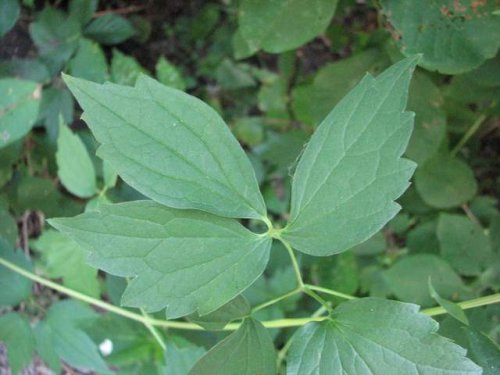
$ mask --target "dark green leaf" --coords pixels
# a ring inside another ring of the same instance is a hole
[[[136,30],[128,20],[118,14],[112,13],[108,13],[95,19],[85,28],[84,33],[87,37],[93,39],[102,44],[108,45],[112,45],[120,43],[128,39],[136,34]]]
[[[70,74],[76,77],[100,83],[104,82],[108,77],[106,58],[102,49],[98,44],[88,39],[82,38],[79,43],[78,49],[74,57],[69,61],[68,68]]]
[[[2,38],[16,23],[20,13],[20,8],[18,0],[2,0],[0,3],[0,38]]]
[[[32,287],[32,281],[0,265],[0,307],[12,306],[16,306],[31,295]],[[0,257],[26,270],[32,271],[32,266],[31,264],[23,253],[19,251],[13,251],[9,245],[2,239],[0,239]]]
[[[456,319],[467,325],[469,324],[467,317],[464,312],[460,306],[446,299],[441,297],[434,288],[432,284],[432,281],[429,277],[429,291],[431,296],[439,305],[445,309],[447,313],[454,317]]]
[[[196,363],[189,373],[189,375],[249,375],[257,374],[262,375],[276,375],[275,354],[275,350],[270,336],[267,330],[263,327],[261,323],[253,319],[246,319],[240,328],[215,346]]]
[[[208,330],[219,330],[225,327],[230,321],[237,319],[242,318],[250,314],[250,306],[246,298],[241,295],[239,295],[213,312],[203,316],[196,314],[189,316],[190,320],[198,324]]]

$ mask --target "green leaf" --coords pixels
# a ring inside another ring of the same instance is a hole
[[[97,270],[91,267],[86,264],[84,251],[73,241],[66,236],[53,230],[47,230],[36,241],[32,242],[31,247],[40,252],[41,252],[45,266],[45,275],[51,278],[63,278],[63,284],[72,289],[93,297],[99,297],[100,289],[97,277]]]
[[[473,328],[466,328],[465,330],[468,341],[468,352],[470,357],[483,368],[483,375],[497,375],[500,371],[500,347],[488,337],[481,332]]]
[[[337,0],[310,0],[306,2],[299,0],[277,1],[255,0],[243,0],[240,5],[239,14],[239,31],[246,42],[250,50],[262,49],[267,52],[278,53],[299,47],[323,32],[328,26],[336,8]]]
[[[437,223],[436,219],[432,221],[423,223],[414,227],[407,235],[406,244],[410,254],[425,253],[437,254],[439,251],[439,241],[436,233]]]
[[[342,252],[366,240],[384,226],[399,211],[400,206],[394,202],[406,189],[415,167],[413,162],[401,158],[412,131],[413,113],[404,112],[411,75],[419,57],[412,57],[397,63],[376,78],[368,74],[333,110],[320,125],[309,142],[299,162],[293,179],[290,221],[280,234],[298,250],[311,255],[322,256]]]
[[[133,86],[140,74],[147,74],[147,71],[138,63],[136,59],[131,56],[128,56],[113,48],[112,54],[111,69],[111,77],[112,81],[118,84],[125,85]]]
[[[189,375],[240,375],[245,374],[276,375],[275,354],[274,345],[268,332],[258,320],[250,319],[246,319],[238,330],[230,335],[215,346],[196,363],[189,373]]]
[[[214,110],[199,100],[180,91],[166,87],[145,76],[139,78],[134,88],[110,84],[101,85],[66,76],[66,82],[84,110],[83,117],[101,145],[97,152],[100,157],[109,162],[127,183],[143,194],[160,203],[177,208],[193,208],[228,217],[259,218],[266,216],[266,209],[250,162],[224,122]]]
[[[299,120],[309,125],[317,125],[326,117],[331,110],[363,77],[368,72],[374,74],[378,73],[389,65],[389,60],[383,51],[373,48],[344,59],[328,64],[321,68],[315,75],[312,83],[308,84],[299,85],[294,88],[292,93],[293,97],[293,108],[296,115]]]
[[[454,317],[456,319],[467,325],[469,324],[468,319],[464,312],[460,306],[446,299],[441,297],[433,287],[431,278],[429,278],[429,284],[428,282],[429,291],[431,296],[439,305],[445,309],[447,313]]]
[[[438,221],[437,234],[439,240],[442,258],[446,260],[461,274],[468,276],[477,276],[491,263],[493,255],[489,238],[480,227],[465,216],[459,215],[441,214]]]
[[[6,79],[0,79],[0,149],[20,139],[30,131],[37,118],[40,105],[41,91],[41,86],[35,82],[8,78]]]
[[[128,39],[136,34],[136,30],[128,20],[118,14],[108,13],[95,19],[85,28],[84,32],[85,36],[95,40],[101,44],[108,45],[112,45],[120,43]]]
[[[69,62],[68,68],[70,74],[76,77],[100,83],[104,82],[108,78],[107,63],[104,53],[99,44],[87,39],[81,38],[78,49],[74,57]]]
[[[434,286],[440,295],[449,298],[462,296],[467,293],[462,281],[448,263],[439,257],[429,254],[419,254],[407,256],[401,259],[384,273],[384,277],[397,298],[404,301],[418,304],[424,306],[430,306],[434,305],[433,299],[430,295],[428,288],[428,281],[431,277]]]
[[[112,188],[116,185],[117,181],[117,177],[118,177],[116,172],[107,161],[103,161],[102,168],[103,174],[104,186],[108,189]]]
[[[0,208],[0,240],[4,240],[10,247],[14,247],[17,239],[18,233],[17,223],[9,213],[7,210]]]
[[[37,15],[36,21],[30,24],[30,35],[37,47],[41,56],[48,66],[51,73],[55,75],[69,59],[77,49],[81,31],[79,21],[72,17],[67,17],[63,11],[46,6],[44,10]]]
[[[201,316],[196,313],[188,317],[190,320],[198,324],[208,330],[222,330],[230,321],[237,319],[242,318],[250,314],[250,305],[246,298],[241,295],[239,295],[227,303],[211,313]]]
[[[58,134],[60,120],[62,115],[64,123],[68,124],[73,122],[74,106],[74,102],[73,98],[68,90],[64,88],[65,89],[48,88],[43,91],[42,100],[40,105],[39,118],[44,124],[47,130],[50,140],[56,142]]]
[[[0,62],[0,77],[4,78],[15,77],[22,79],[35,81],[41,83],[48,83],[51,78],[48,70],[46,66],[39,58],[27,59],[12,58],[8,60],[4,60]]]
[[[158,81],[167,86],[183,91],[186,89],[186,85],[185,81],[180,72],[175,65],[172,64],[163,57],[160,57],[156,65],[156,74]]]
[[[299,329],[294,335],[288,358],[288,366],[287,375],[300,375],[304,374],[329,375],[333,374],[360,375],[382,374],[393,375],[405,374],[410,375],[461,375],[482,374],[482,369],[465,356],[465,350],[447,339],[437,335],[438,323],[427,316],[418,313],[419,306],[399,302],[370,298],[364,298],[343,303],[334,312],[332,318],[320,323],[311,323]]]
[[[9,31],[13,28],[19,17],[20,12],[20,8],[18,0],[4,0],[0,2],[0,39]]]
[[[165,355],[165,361],[166,365],[163,374],[168,375],[172,374],[179,375],[188,375],[189,371],[194,365],[206,352],[203,347],[199,347],[184,340],[180,343],[174,342],[174,340],[167,340],[166,344],[167,348]]]
[[[497,16],[492,13],[496,6],[494,1],[487,1],[475,2],[460,0],[424,0],[420,1],[404,0],[383,0],[381,3],[384,11],[390,22],[395,29],[400,41],[401,52],[407,56],[419,53],[424,53],[420,65],[425,68],[438,71],[445,74],[457,74],[466,72],[478,66],[487,59],[494,57],[500,45],[500,23]]]
[[[22,369],[31,362],[35,344],[33,333],[28,321],[15,313],[8,313],[0,317],[0,341],[5,343],[7,350],[7,358],[9,363],[10,373],[15,374],[20,374]]]
[[[43,338],[40,342],[50,343],[53,350],[48,350],[52,362],[54,358],[54,352],[58,356],[65,362],[74,367],[80,369],[92,370],[98,373],[107,374],[111,373],[98,351],[97,345],[92,341],[85,331],[81,328],[83,324],[89,324],[93,321],[98,318],[98,314],[87,306],[73,300],[65,300],[54,304],[50,307],[45,320],[38,324],[42,325]]]
[[[422,164],[437,152],[446,135],[446,113],[441,109],[444,99],[439,89],[428,76],[416,71],[410,87],[408,102],[408,108],[416,113],[414,132],[413,133],[406,151],[406,156],[420,165]]]
[[[423,166],[419,167],[415,175],[415,183],[417,191],[424,201],[431,206],[438,208],[450,208],[458,206],[473,198],[477,191],[478,187],[473,172],[469,166],[463,162],[450,156],[442,154],[437,154],[426,162]]]
[[[59,136],[57,142],[58,149],[56,154],[56,158],[58,169],[58,176],[65,187],[73,194],[82,198],[89,198],[97,193],[95,171],[94,166],[86,148],[81,139],[76,134],[72,133],[68,126],[61,124],[59,128]]]
[[[32,291],[32,281],[0,265],[0,307],[15,306],[30,296]],[[32,271],[32,266],[31,264],[23,253],[19,251],[13,251],[9,245],[2,239],[0,239],[0,257],[28,271]]]
[[[81,25],[84,25],[91,20],[93,15],[97,8],[98,0],[70,0],[69,3],[69,13],[71,17],[75,18],[79,21]]]
[[[204,315],[214,311],[238,295],[259,277],[268,262],[271,239],[266,236],[259,236],[249,231],[234,220],[218,217],[198,211],[172,209],[150,201],[139,201],[110,205],[99,206],[97,211],[88,212],[73,218],[51,219],[49,223],[69,236],[90,252],[89,263],[112,274],[124,277],[134,277],[122,297],[122,304],[131,307],[142,307],[149,311],[156,311],[166,308],[166,317],[175,318],[195,312]]]

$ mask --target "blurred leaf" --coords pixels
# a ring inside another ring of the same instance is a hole
[[[16,306],[31,295],[32,289],[32,281],[0,265],[0,307]],[[31,263],[21,251],[15,251],[2,239],[0,239],[0,257],[26,270],[32,271],[32,267]]]
[[[83,27],[86,24],[91,20],[93,15],[97,8],[98,0],[70,0],[68,10],[69,8],[69,13],[70,17],[76,18]]]
[[[42,99],[38,116],[39,120],[43,122],[47,130],[50,140],[55,143],[58,136],[59,124],[61,115],[64,123],[69,124],[73,123],[74,107],[74,100],[70,93],[67,89],[59,89],[50,87],[45,89],[42,94]]]
[[[158,81],[167,86],[178,89],[182,91],[186,90],[186,84],[184,79],[181,73],[177,67],[169,62],[162,56],[158,61],[156,65],[156,74]]]
[[[7,210],[0,208],[0,239],[3,239],[9,246],[14,247],[17,239],[18,234],[18,230],[16,221],[12,217]]]
[[[89,23],[84,30],[84,35],[104,45],[111,45],[118,44],[128,39],[136,34],[136,31],[132,24],[125,18],[115,13],[108,13],[96,18]]]
[[[431,278],[434,286],[439,294],[445,298],[452,299],[463,298],[467,296],[467,291],[461,279],[450,266],[446,261],[434,255],[428,254],[418,254],[404,257],[395,263],[391,268],[386,271],[384,275],[396,297],[402,301],[415,303],[422,306],[432,306],[434,303],[428,289],[428,279]]]
[[[250,318],[245,320],[240,328],[220,342],[202,357],[198,361],[190,371],[188,375],[212,375],[216,374],[225,375],[256,374],[263,375],[276,375],[275,352],[272,340],[267,330],[256,320]]]
[[[446,135],[446,114],[441,108],[444,100],[438,87],[432,81],[429,77],[417,71],[410,86],[408,102],[408,108],[416,113],[415,124],[414,130],[406,152],[406,156],[421,165],[437,152]]]
[[[296,86],[293,90],[293,108],[298,120],[308,125],[318,125],[331,110],[363,77],[368,72],[374,74],[378,73],[388,65],[389,61],[384,52],[378,49],[370,49],[342,60],[328,64],[319,70],[316,74],[312,83]]]
[[[246,64],[240,63],[235,63],[228,59],[224,59],[219,65],[216,70],[215,73],[218,85],[223,89],[228,90],[232,90],[245,88],[252,87],[256,85],[256,83],[250,71],[250,66]]]
[[[100,355],[97,346],[90,338],[86,332],[82,330],[82,324],[90,324],[98,318],[98,314],[87,306],[73,300],[66,300],[55,303],[51,306],[46,316],[45,320],[37,323],[43,327],[39,328],[43,339],[38,342],[48,344],[48,349],[50,354],[49,358],[53,358],[54,353],[71,366],[83,370],[92,370],[102,374],[107,374],[111,373],[106,364]],[[43,359],[43,349],[41,354]]]
[[[439,305],[445,309],[447,313],[454,317],[456,319],[467,325],[469,324],[467,317],[462,309],[459,305],[452,302],[446,299],[441,297],[434,288],[432,284],[432,281],[429,277],[429,285],[428,283],[430,295]]]
[[[300,0],[278,1],[254,0],[244,0],[240,3],[239,14],[239,31],[252,50],[262,49],[267,52],[278,53],[293,49],[302,45],[315,37],[326,29],[335,11],[337,0],[312,0],[305,2]]]
[[[106,58],[102,49],[98,44],[88,39],[82,38],[79,43],[79,46],[77,51],[73,58],[69,61],[68,68],[69,73],[75,77],[82,78],[96,82],[101,83],[108,79],[107,65]]]
[[[423,52],[423,57],[419,65],[430,70],[435,70],[445,74],[457,74],[469,71],[480,65],[487,59],[494,57],[500,45],[500,23],[497,16],[491,14],[496,8],[495,1],[481,1],[477,3],[463,0],[424,0],[420,1],[406,0],[381,0],[383,10],[394,28],[400,43],[401,52],[407,56]]]
[[[195,345],[184,340],[180,343],[174,342],[174,340],[167,340],[167,348],[165,356],[165,361],[166,365],[163,372],[164,375],[188,375],[190,370],[194,365],[206,352],[204,348]]]
[[[133,57],[125,55],[116,49],[113,49],[112,55],[111,68],[111,80],[118,84],[133,86],[135,84],[137,77],[141,74],[147,74],[146,70],[136,61]]]
[[[80,138],[75,134],[65,125],[61,123],[59,129],[59,136],[57,141],[58,149],[56,157],[58,168],[58,176],[62,184],[73,194],[81,198],[89,198],[97,193],[95,170],[87,150]]]
[[[417,225],[407,234],[406,244],[411,254],[426,253],[435,254],[439,253],[439,241],[436,234],[437,226],[437,221],[434,220]]]
[[[477,192],[478,187],[473,172],[469,166],[463,162],[450,156],[442,154],[436,154],[423,165],[418,168],[415,175],[415,182],[417,191],[425,202],[431,206],[438,208],[450,208],[458,206],[472,199]]]
[[[39,51],[42,58],[48,66],[51,74],[55,75],[71,57],[77,48],[81,34],[80,23],[72,17],[67,17],[62,11],[47,6],[36,16],[36,21],[30,24],[30,34]]]
[[[0,149],[20,139],[30,131],[36,120],[40,106],[41,86],[35,82],[15,79],[0,79]]]
[[[11,374],[21,374],[21,370],[31,362],[35,346],[35,342],[32,330],[29,323],[26,319],[15,313],[8,313],[0,317],[0,340],[5,343],[7,350],[7,357],[9,366]]]
[[[234,133],[238,140],[250,146],[254,146],[262,142],[264,135],[264,120],[260,117],[242,117],[237,119],[236,120],[234,126]]]
[[[20,12],[20,8],[18,0],[2,0],[0,3],[0,39],[9,31],[13,28],[19,17]]]
[[[9,78],[14,77],[20,79],[35,81],[41,83],[48,83],[51,78],[50,74],[45,64],[39,59],[23,59],[13,58],[11,59],[0,62],[0,77],[5,78]]]
[[[32,242],[31,246],[36,250],[42,254],[45,270],[45,276],[52,278],[63,278],[63,285],[87,295],[98,298],[100,294],[100,288],[97,276],[97,270],[87,265],[85,253],[77,243],[60,233],[50,229],[43,232],[42,236]]]
[[[352,251],[357,255],[364,256],[368,256],[380,254],[386,251],[387,246],[386,242],[385,237],[382,231],[376,232],[376,234],[360,244],[353,247]]]
[[[437,230],[442,257],[446,260],[461,274],[468,276],[477,276],[492,262],[492,252],[488,236],[484,233],[483,229],[466,217],[461,215],[454,215],[442,213],[439,218]]]

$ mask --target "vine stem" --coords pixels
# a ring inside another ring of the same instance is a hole
[[[305,284],[305,288],[316,291],[331,295],[345,299],[351,300],[356,299],[357,299],[357,297],[339,292],[334,290],[318,286],[307,284]]]
[[[203,331],[204,328],[194,323],[179,321],[172,321],[156,319],[132,312],[86,295],[68,288],[39,276],[12,263],[0,257],[0,264],[9,269],[33,281],[71,297],[90,304],[110,312],[144,324],[148,324],[152,326],[175,329]],[[312,316],[308,318],[296,318],[272,320],[262,322],[263,326],[267,328],[278,328],[299,327],[312,322],[320,322],[328,319],[328,316]],[[499,293],[458,303],[462,309],[468,309],[498,303],[500,302],[500,293]],[[434,316],[446,314],[446,310],[441,307],[433,308],[422,310],[422,313],[430,316]],[[230,323],[222,330],[231,331],[238,329],[241,323]],[[328,309],[325,305],[320,311]]]
[[[293,251],[293,250],[288,242],[284,240],[283,240],[279,235],[275,237],[284,245],[288,252],[292,263],[296,278],[298,286],[297,288],[301,290],[304,290],[304,283],[301,274],[300,267],[299,267],[297,259]]]

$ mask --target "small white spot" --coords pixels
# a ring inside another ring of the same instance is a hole
[[[10,133],[6,130],[5,130],[1,133],[0,134],[0,140],[4,141],[6,143],[10,138]]]
[[[101,353],[103,356],[107,356],[111,354],[113,350],[113,344],[111,340],[107,339],[106,339],[99,345],[99,349]]]

